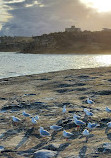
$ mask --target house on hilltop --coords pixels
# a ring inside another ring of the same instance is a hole
[[[81,32],[81,29],[79,28],[74,27],[76,26],[71,26],[71,28],[65,28],[65,32]]]

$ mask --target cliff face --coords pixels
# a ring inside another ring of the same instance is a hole
[[[22,37],[11,37],[7,39],[7,38],[1,40],[0,47],[0,51],[16,51],[24,53],[35,53],[39,54],[43,53],[43,54],[47,53],[56,54],[81,53],[79,54],[84,53],[110,53],[111,51],[111,32],[103,31],[93,32],[87,31],[83,31],[85,32],[61,32],[57,33],[45,34],[41,36],[29,37],[30,38]]]
[[[67,32],[53,33],[51,34],[34,37],[33,38],[33,42],[28,43],[23,49],[22,52],[27,53],[49,53],[54,54],[52,53],[61,54],[67,53],[65,54],[72,53],[110,53],[111,49],[111,32],[91,32],[85,31],[83,32]]]
[[[15,52],[20,52],[28,43],[32,41],[32,37],[17,37],[3,36],[5,37],[0,37],[0,51],[7,52],[12,52],[10,51]]]

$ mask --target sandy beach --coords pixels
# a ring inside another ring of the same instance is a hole
[[[111,108],[111,67],[106,68],[79,69],[71,70],[67,70],[34,75],[30,75],[3,79],[0,79],[0,140],[0,146],[4,147],[4,151],[1,151],[0,156],[2,158],[8,157],[13,158],[23,158],[28,157],[30,158],[37,157],[35,152],[40,151],[50,151],[54,157],[61,158],[92,158],[94,157],[107,158],[111,157],[111,130],[107,128],[107,123],[111,121],[111,114],[105,111],[106,106]],[[88,122],[97,123],[100,125],[91,131],[87,142],[85,142],[85,137],[83,137],[82,133],[84,129],[87,129]],[[81,120],[87,123],[77,131],[76,126],[73,120],[73,114],[77,114],[81,116]],[[39,115],[39,119],[36,125],[32,125],[31,118],[26,118],[21,114],[24,110],[32,116]],[[44,127],[44,129],[51,133],[51,137],[41,138],[39,131],[40,126]],[[66,140],[62,135],[64,128],[67,132],[71,132],[75,135],[71,138]],[[48,127],[55,124],[63,127],[63,129],[57,132],[55,132]],[[84,111],[84,107],[91,111],[94,115],[90,118],[86,118]],[[12,115],[21,119],[21,120],[16,126],[12,121]],[[86,100],[89,96],[94,102],[94,104],[87,104]],[[62,113],[62,109],[65,104],[67,110],[65,114]]]

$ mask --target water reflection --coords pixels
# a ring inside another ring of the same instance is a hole
[[[105,66],[111,66],[111,55],[103,55],[95,57],[96,61],[101,64]]]
[[[111,55],[64,55],[58,54],[60,55],[40,54],[27,54],[9,53],[4,52],[0,53],[0,78],[4,78],[18,76],[36,74],[48,72],[70,69],[92,68],[106,66],[110,66],[111,64]]]

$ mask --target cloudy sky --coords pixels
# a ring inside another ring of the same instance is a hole
[[[80,27],[83,30],[100,30],[103,28],[111,28],[111,0],[0,0],[0,35],[21,36],[31,36],[40,35],[44,33],[55,32],[64,31],[65,28],[75,24],[76,27]]]

